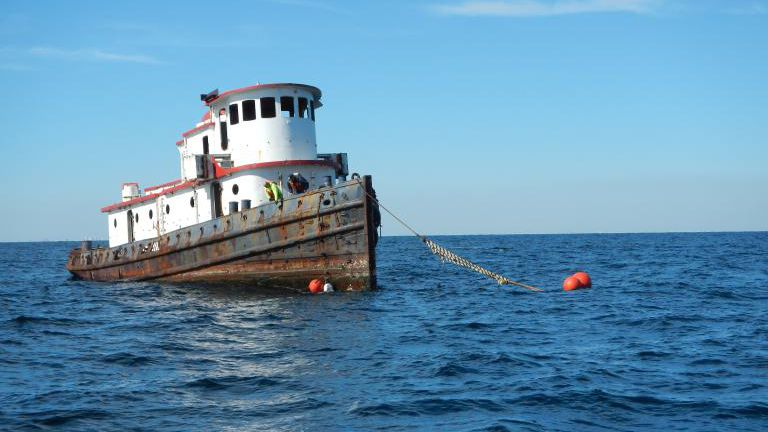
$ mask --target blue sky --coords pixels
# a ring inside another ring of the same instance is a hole
[[[105,238],[107,222],[98,209],[119,199],[121,182],[136,181],[144,187],[179,178],[175,141],[204,114],[198,95],[216,88],[226,90],[262,82],[302,82],[322,88],[325,106],[318,112],[317,135],[321,152],[348,151],[353,171],[372,174],[381,201],[425,234],[768,230],[768,1],[738,0],[403,1],[367,2],[316,0],[210,2],[7,2],[0,13],[0,76],[7,113],[0,118],[5,162],[0,173],[0,241]],[[384,217],[384,235],[405,234],[392,219]]]

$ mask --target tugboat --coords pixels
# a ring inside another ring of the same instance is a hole
[[[123,183],[121,201],[100,209],[107,216],[109,247],[94,247],[89,240],[70,252],[66,268],[76,278],[94,281],[154,281],[238,284],[306,290],[310,281],[317,278],[332,284],[336,290],[367,290],[376,288],[376,247],[380,214],[370,176],[349,175],[347,153],[318,153],[315,132],[316,110],[321,107],[321,91],[315,87],[301,84],[279,83],[256,85],[220,93],[216,90],[200,96],[207,111],[195,128],[183,133],[176,145],[180,155],[181,179],[142,189],[135,183]]]

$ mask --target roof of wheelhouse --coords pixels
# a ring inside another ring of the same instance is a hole
[[[257,85],[240,88],[224,92],[220,94],[216,97],[204,103],[209,106],[224,98],[237,94],[257,90],[266,89],[289,88],[295,88],[297,87],[302,88],[308,91],[314,96],[318,103],[318,107],[321,106],[320,101],[322,94],[321,90],[319,88],[312,86],[303,84],[291,83],[275,83],[271,84],[257,84]]]

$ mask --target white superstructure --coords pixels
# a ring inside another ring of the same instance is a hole
[[[321,91],[315,87],[299,84],[266,84],[243,88],[219,94],[215,91],[201,96],[208,110],[196,127],[182,134],[182,139],[176,143],[180,156],[180,180],[140,190],[137,183],[123,183],[121,201],[101,210],[108,215],[110,247],[161,236],[178,229],[216,218],[245,207],[262,205],[270,201],[264,187],[265,182],[276,182],[284,195],[303,193],[303,187],[292,192],[287,184],[290,177],[306,180],[309,190],[333,184],[337,178],[347,176],[346,153],[318,155],[315,134],[315,110],[321,106]]]

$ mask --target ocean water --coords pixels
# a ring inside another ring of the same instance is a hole
[[[144,431],[251,430],[297,431],[372,430],[401,431],[636,431],[641,430],[768,431],[768,233],[712,233],[702,234],[543,235],[434,237],[437,242],[497,272],[547,290],[538,294],[507,287],[439,261],[414,237],[384,237],[378,246],[380,289],[370,293],[337,293],[317,296],[151,283],[88,283],[71,280],[63,265],[72,243],[0,244],[0,430]],[[562,279],[577,270],[588,270],[595,286],[590,290],[566,293],[561,290]]]

